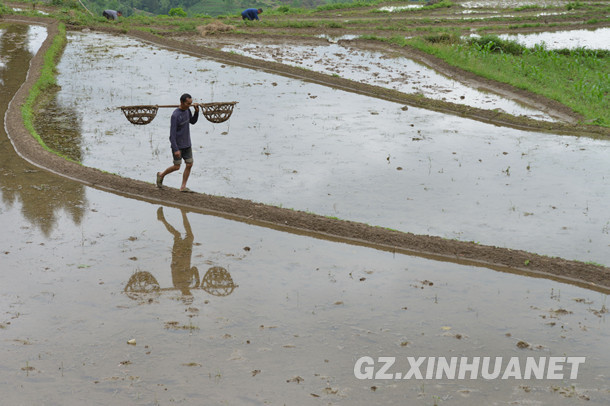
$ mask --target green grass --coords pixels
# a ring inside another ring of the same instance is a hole
[[[288,14],[293,15],[299,15],[304,14],[311,13],[311,10],[309,10],[302,8],[292,7],[287,5],[283,5],[273,10],[266,11],[265,10],[264,15],[284,15]]]
[[[323,5],[316,7],[315,11],[324,11],[345,9],[349,9],[369,7],[380,4],[383,0],[371,0],[369,1],[360,1],[340,3],[331,3]]]
[[[524,5],[526,6],[522,6],[514,8],[514,11],[537,10],[541,10],[547,8],[537,5]]]
[[[48,147],[35,129],[34,124],[34,120],[35,116],[34,112],[36,104],[40,97],[57,86],[55,77],[56,71],[56,65],[61,55],[66,42],[66,29],[64,24],[59,24],[59,33],[54,37],[51,45],[44,56],[44,64],[39,78],[31,89],[27,98],[21,109],[23,121],[25,127],[45,150],[61,156],[65,159],[76,162]]]
[[[529,48],[491,36],[469,42],[459,41],[447,35],[443,40],[438,40],[421,38],[403,41],[406,43],[440,58],[453,65],[487,78],[510,84],[548,97],[568,106],[585,117],[586,122],[610,128],[610,58],[607,51],[593,51],[581,49],[554,51],[541,47]]]
[[[5,15],[11,14],[13,13],[12,9],[0,2],[0,17],[4,16]]]

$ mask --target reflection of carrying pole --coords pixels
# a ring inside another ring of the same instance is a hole
[[[126,117],[132,124],[139,125],[145,125],[150,123],[156,116],[158,108],[178,108],[178,105],[136,105],[132,106],[121,106],[120,108]],[[213,103],[201,103],[198,105],[202,108],[202,113],[207,120],[214,123],[221,123],[229,119],[233,111],[234,107],[238,102],[217,102]]]

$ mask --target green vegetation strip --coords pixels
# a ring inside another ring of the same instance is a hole
[[[66,29],[64,24],[59,24],[59,33],[54,37],[51,45],[44,56],[44,64],[39,78],[30,90],[28,97],[21,108],[22,116],[25,127],[30,133],[40,144],[45,150],[61,156],[63,158],[75,162],[74,160],[60,154],[46,145],[36,130],[34,124],[35,113],[34,112],[37,100],[46,93],[57,86],[55,77],[56,69],[56,64],[60,57],[66,43]]]
[[[451,35],[438,35],[429,37],[406,40],[402,38],[395,38],[389,41],[403,45],[407,44],[438,57],[450,64],[484,77],[513,85],[518,88],[537,93],[566,105],[584,117],[587,124],[593,124],[610,128],[610,55],[607,51],[579,49],[569,50],[548,50],[541,46],[526,48],[512,41],[506,41],[494,36],[487,36],[474,40],[464,40]]]

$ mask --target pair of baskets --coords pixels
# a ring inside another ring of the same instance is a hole
[[[134,106],[121,106],[120,108],[127,119],[134,125],[145,125],[150,123],[156,116],[159,108],[177,108],[180,106],[172,105],[138,105]],[[234,107],[237,102],[215,102],[211,103],[199,104],[202,110],[203,116],[209,121],[213,123],[221,123],[229,119],[232,114]]]

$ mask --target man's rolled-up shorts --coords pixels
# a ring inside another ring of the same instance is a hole
[[[183,159],[186,164],[191,164],[194,162],[192,153],[192,149],[193,148],[189,147],[188,148],[180,149],[181,154],[180,158],[176,158],[173,151],[172,152],[174,159],[173,161],[174,165],[181,165]]]

